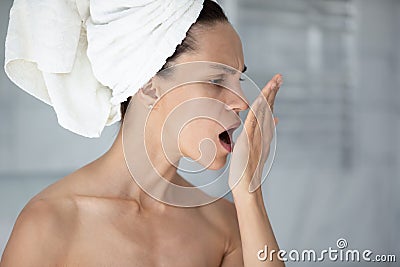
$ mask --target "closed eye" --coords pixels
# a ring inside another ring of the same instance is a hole
[[[209,81],[212,83],[215,84],[220,84],[225,81],[223,80],[225,79],[214,79]]]

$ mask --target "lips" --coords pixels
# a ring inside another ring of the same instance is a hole
[[[234,144],[232,136],[233,136],[233,132],[240,126],[240,122],[239,122],[237,123],[236,123],[227,128],[228,129],[224,131],[219,134],[220,143],[229,153],[232,152]]]

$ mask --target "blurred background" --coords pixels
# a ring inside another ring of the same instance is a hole
[[[371,263],[367,266],[398,266],[400,259],[400,87],[400,0],[226,0],[220,2],[242,39],[249,76],[261,87],[276,73],[283,73],[285,80],[276,100],[275,113],[280,119],[277,129],[277,149],[274,165],[263,187],[265,202],[275,234],[281,249],[292,250],[337,248],[335,243],[340,237],[347,240],[349,249],[370,249],[376,254],[396,254],[398,263]],[[2,253],[17,216],[29,199],[53,182],[95,159],[110,147],[118,131],[118,125],[107,127],[100,139],[88,139],[69,132],[58,125],[56,116],[51,107],[30,96],[10,82],[2,69],[0,77],[0,253]],[[4,65],[4,43],[12,0],[0,0],[1,67]],[[365,263],[324,261],[316,264],[327,266],[361,266]],[[309,262],[298,263],[288,262],[286,266],[310,266]]]

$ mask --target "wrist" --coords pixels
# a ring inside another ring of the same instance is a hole
[[[263,198],[262,193],[261,187],[253,192],[249,192],[247,188],[246,189],[242,188],[235,188],[232,190],[232,194],[238,216],[256,221],[262,218],[267,218],[267,216]]]
[[[249,204],[249,203],[264,204],[263,200],[262,189],[261,191],[261,186],[257,188],[258,189],[252,192],[249,192],[249,187],[247,186],[242,186],[238,185],[231,190],[234,201],[236,204],[244,202],[244,203]]]

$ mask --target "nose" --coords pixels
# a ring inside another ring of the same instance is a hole
[[[227,109],[235,111],[238,115],[240,111],[242,111],[247,110],[249,107],[249,105],[247,100],[244,95],[238,95],[234,93],[231,92],[230,96],[228,101],[224,102],[226,103],[226,107]]]

